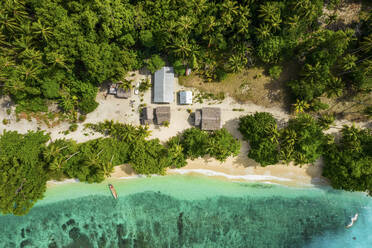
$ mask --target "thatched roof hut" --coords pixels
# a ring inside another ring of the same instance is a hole
[[[204,130],[217,130],[221,128],[222,127],[221,122],[221,109],[219,108],[207,107],[203,107],[201,113],[201,129]]]
[[[131,89],[126,89],[126,90],[120,87],[118,87],[117,90],[116,96],[119,98],[126,98],[126,99],[130,97],[131,95]]]
[[[196,110],[195,112],[195,116],[194,125],[196,126],[200,126],[201,122],[201,110]]]
[[[154,116],[154,112],[152,108],[150,107],[146,107],[142,109],[142,114],[141,123],[145,125],[148,124],[152,124],[153,122]]]
[[[156,122],[158,125],[162,125],[165,121],[166,122],[170,123],[170,119],[171,115],[170,108],[169,106],[164,106],[160,107],[157,107],[155,110],[155,114]]]

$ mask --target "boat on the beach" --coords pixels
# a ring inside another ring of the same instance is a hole
[[[108,185],[111,192],[114,198],[117,199],[118,197],[117,193],[113,185],[111,184]]]
[[[351,218],[351,222],[345,227],[348,228],[352,227],[355,222],[355,220],[356,222],[358,218],[358,214],[357,212],[354,216],[354,217]]]

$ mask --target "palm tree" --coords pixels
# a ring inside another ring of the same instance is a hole
[[[36,80],[38,79],[38,75],[40,71],[40,69],[38,65],[30,65],[22,64],[16,67],[17,72],[21,75],[24,80],[29,80],[33,79]]]
[[[362,50],[366,52],[368,52],[372,50],[372,34],[367,35],[369,36],[364,37],[363,41],[361,43],[361,47],[363,47],[363,49]]]
[[[32,27],[35,33],[36,34],[40,35],[47,43],[48,41],[48,39],[52,36],[52,32],[51,28],[47,27],[43,24],[41,22],[39,18],[36,23],[35,21],[32,25]]]
[[[217,26],[217,22],[216,21],[215,16],[208,16],[205,20],[205,25],[204,23],[206,33],[213,32],[215,27]]]
[[[270,23],[272,28],[277,31],[278,30],[280,30],[280,25],[282,21],[279,15],[275,15],[271,20]]]
[[[105,177],[109,177],[112,171],[113,165],[112,161],[113,161],[114,156],[113,154],[110,160],[110,161],[105,162],[101,161],[100,166],[103,170],[104,174]]]
[[[118,86],[120,88],[124,89],[126,91],[131,90],[133,88],[133,84],[132,84],[134,80],[130,80],[124,79],[122,82],[121,80]]]
[[[294,29],[298,27],[300,22],[300,17],[298,15],[294,15],[294,16],[289,17],[287,21],[286,22],[287,25],[289,25],[290,29]]]
[[[348,54],[342,58],[342,68],[346,71],[354,69],[356,66],[357,57],[354,55]]]
[[[243,69],[244,65],[241,57],[236,55],[233,55],[229,58],[228,63],[229,69],[233,72],[239,72]]]
[[[237,5],[236,7],[236,1],[226,0],[221,4],[221,9],[223,12],[222,16],[230,16],[237,15],[238,7]]]
[[[190,44],[187,40],[188,39],[180,38],[176,38],[173,43],[174,44],[169,47],[173,49],[172,51],[177,57],[181,57],[184,60],[189,57],[190,51],[191,53],[192,48]]]
[[[31,23],[28,21],[26,22],[22,22],[19,27],[19,28],[21,31],[23,35],[30,36],[32,33]]]
[[[292,157],[292,155],[294,151],[294,146],[297,138],[297,134],[294,129],[289,129],[285,128],[281,133],[280,138],[281,136],[281,146],[282,148],[280,152],[281,156],[281,160],[282,159],[288,163],[289,163]]]
[[[264,23],[266,24],[260,24],[259,28],[256,28],[256,34],[258,39],[263,40],[270,36],[271,34],[271,28],[268,24]]]
[[[279,140],[280,134],[277,128],[277,125],[275,124],[271,125],[270,124],[267,128],[266,126],[266,130],[265,130],[267,134],[270,139],[270,141],[276,144],[279,144]]]
[[[306,101],[297,99],[295,104],[293,104],[294,109],[296,114],[302,113],[306,111],[310,106]]]
[[[67,161],[64,156],[57,156],[52,159],[49,165],[49,169],[55,173],[60,175],[63,171],[63,167]]]
[[[23,23],[25,19],[30,19],[30,17],[29,17],[25,7],[23,1],[19,1],[15,0],[16,1],[10,1],[8,0],[6,5],[8,5],[7,9],[11,10],[12,15],[19,23]]]
[[[18,56],[20,58],[24,60],[22,61],[28,63],[26,64],[31,64],[35,65],[41,63],[42,57],[42,53],[41,55],[40,51],[33,49],[35,48],[28,49],[30,48],[26,48],[25,50],[21,52]]]
[[[48,54],[47,53],[47,58],[50,63],[55,67],[61,67],[66,69],[69,70],[69,69],[66,65],[66,60],[64,56],[65,55],[60,54],[56,52],[52,52]]]
[[[322,70],[323,69],[321,64],[319,63],[321,62],[316,62],[316,64],[314,65],[309,64],[305,64],[304,69],[301,73],[302,76],[309,77],[319,78],[319,76]]]
[[[208,8],[207,4],[207,0],[192,0],[194,11],[196,14],[200,14],[201,13]]]
[[[16,19],[11,17],[7,14],[3,13],[0,12],[0,29],[4,29],[13,34],[19,29],[19,25],[16,20]]]
[[[182,34],[186,32],[189,32],[192,27],[193,23],[193,19],[191,17],[187,16],[181,16],[179,19],[177,32]]]
[[[271,22],[273,18],[277,18],[278,16],[280,19],[280,10],[278,6],[278,5],[273,2],[267,2],[264,4],[260,5],[260,9],[259,10],[260,14],[258,16],[264,20],[266,22]]]
[[[149,126],[147,125],[143,126],[141,126],[137,127],[137,134],[139,139],[145,138],[150,136],[149,135],[151,134],[151,132],[149,129]]]
[[[327,85],[327,95],[329,98],[332,97],[337,97],[341,96],[343,88],[343,84],[341,79],[339,78],[333,78]]]
[[[242,16],[237,23],[238,33],[244,34],[245,35],[249,34],[249,25],[251,21],[245,16]]]
[[[13,43],[14,49],[18,52],[20,52],[26,49],[31,49],[31,48],[33,44],[32,37],[28,36],[21,35],[21,37],[16,39]]]

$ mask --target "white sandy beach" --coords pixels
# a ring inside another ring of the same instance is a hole
[[[314,165],[305,165],[301,167],[290,165],[276,165],[264,167],[260,167],[256,162],[247,157],[248,149],[248,144],[242,140],[241,152],[237,157],[229,158],[222,163],[213,159],[205,158],[188,161],[188,165],[181,169],[169,169],[167,173],[196,173],[223,178],[231,180],[250,181],[262,181],[283,184],[291,186],[310,186],[316,184],[322,184],[326,183],[325,179],[321,177],[321,160]],[[141,96],[137,95],[133,95],[130,99],[120,99],[116,98],[112,95],[108,95],[105,100],[104,92],[100,92],[97,97],[99,104],[98,108],[93,112],[88,114],[85,122],[79,124],[79,128],[75,132],[65,135],[61,132],[68,130],[69,124],[64,123],[52,128],[48,128],[44,123],[38,123],[34,118],[30,121],[23,119],[16,123],[14,114],[8,116],[6,112],[7,98],[1,99],[2,108],[0,110],[0,119],[10,119],[10,124],[6,125],[0,122],[0,131],[7,130],[15,130],[23,134],[29,130],[36,130],[39,128],[50,133],[52,140],[63,138],[76,140],[78,142],[82,142],[102,136],[99,134],[94,134],[88,130],[84,130],[84,123],[96,123],[106,120],[111,120],[138,125],[140,125],[138,109],[140,104],[144,104],[155,107],[160,105],[151,103],[151,90],[148,90],[142,97],[144,101],[140,102]],[[277,119],[279,127],[291,117],[287,112],[280,108],[276,107],[267,108],[250,103],[244,104],[239,104],[230,97],[226,97],[226,99],[220,102],[213,102],[195,103],[191,105],[179,105],[175,102],[169,105],[171,108],[171,121],[169,127],[158,127],[150,124],[151,138],[158,138],[162,141],[164,141],[188,128],[192,127],[187,109],[194,111],[204,106],[211,106],[220,107],[222,111],[222,125],[237,138],[242,139],[241,135],[237,129],[239,117],[245,115],[257,112],[269,112]],[[111,177],[122,178],[135,176],[132,170],[127,166],[117,166]],[[351,125],[349,121],[344,120],[342,121],[336,121],[335,127],[327,131],[329,133],[337,132],[344,124]],[[138,73],[133,77],[128,77],[128,79],[134,79],[135,84],[147,76]],[[175,92],[185,88],[176,83],[175,88]],[[368,123],[358,123],[357,126],[364,127]],[[134,100],[133,108],[130,105],[130,100]],[[233,111],[233,109],[244,109],[244,111]],[[14,105],[12,108],[14,113]]]

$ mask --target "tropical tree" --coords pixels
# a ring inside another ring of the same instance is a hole
[[[306,101],[297,99],[295,104],[293,104],[294,111],[296,114],[303,113],[308,109],[310,108],[310,106]]]
[[[39,36],[47,42],[49,42],[48,41],[52,35],[52,31],[51,28],[46,26],[42,23],[41,22],[39,18],[37,21],[32,23],[32,29],[34,30],[35,34],[39,35]]]

